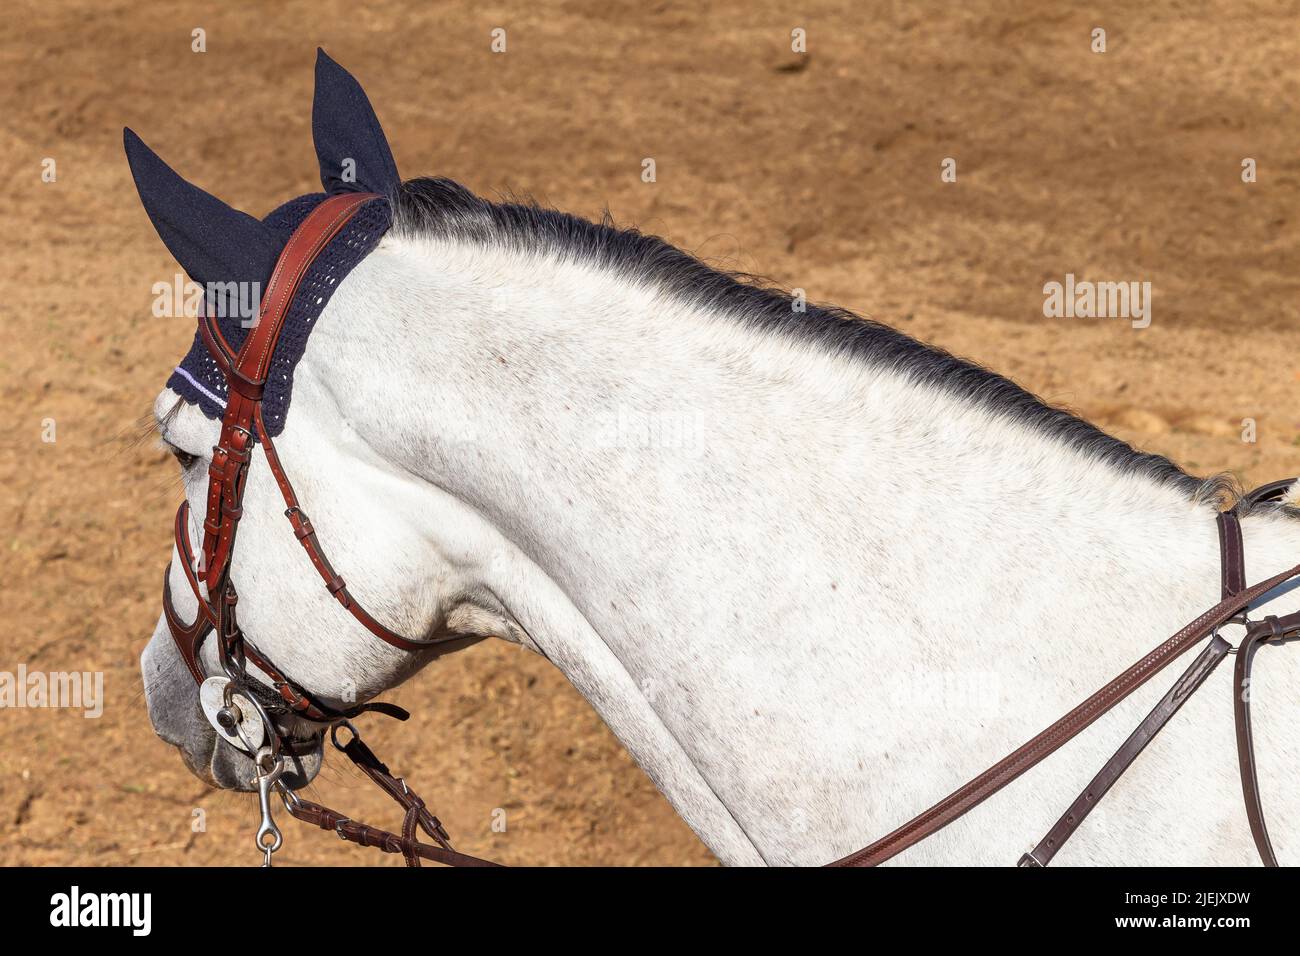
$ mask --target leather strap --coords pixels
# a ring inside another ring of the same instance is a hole
[[[170,590],[170,564],[164,575],[163,590],[164,615],[183,659],[196,682],[202,684],[204,677],[197,655],[203,640],[216,624],[214,612],[201,592],[200,582],[193,566],[193,557],[185,531],[189,513],[187,501],[182,503],[177,512],[175,523],[177,531],[176,541],[182,570],[201,611],[193,624],[187,626],[180,619],[175,609]],[[376,712],[402,720],[409,719],[409,713],[396,705],[380,701],[367,702],[345,710],[336,710],[315,699],[283,674],[246,638],[242,641],[245,657],[267,676],[276,692],[286,704],[300,716],[312,721],[327,722],[353,717],[368,712]]]
[[[1091,781],[1080,795],[1032,851],[1022,856],[1017,865],[1023,867],[1045,867],[1102,798],[1182,705],[1202,684],[1233,648],[1228,642],[1216,635],[1174,685]]]
[[[210,469],[201,563],[196,569],[189,544],[187,504],[178,509],[174,533],[186,576],[201,610],[200,618],[187,627],[176,614],[168,588],[164,587],[164,608],[172,634],[189,670],[198,682],[204,680],[198,662],[198,649],[210,630],[217,630],[223,654],[234,647],[268,675],[285,701],[297,712],[314,720],[331,720],[357,711],[330,711],[288,680],[240,634],[233,617],[237,596],[228,574],[240,518],[255,433],[287,506],[286,517],[329,591],[369,632],[391,645],[407,651],[439,650],[444,653],[474,643],[478,638],[452,638],[430,641],[410,640],[379,623],[351,595],[344,580],[332,567],[306,514],[302,510],[264,422],[261,407],[264,383],[289,307],[312,262],[362,205],[378,197],[374,194],[344,194],[326,198],[307,217],[289,239],[264,290],[258,322],[237,354],[232,350],[213,318],[204,316],[199,330],[212,356],[226,376],[229,387],[220,440],[214,448]],[[199,577],[208,587],[204,596]],[[377,710],[385,705],[364,705]]]
[[[352,736],[346,745],[338,743],[337,725],[332,732],[332,743],[400,806],[404,812],[402,835],[363,824],[325,806],[304,800],[293,794],[286,795],[285,806],[295,818],[334,832],[342,839],[363,846],[376,847],[387,853],[402,853],[408,867],[420,867],[422,859],[450,866],[479,867],[497,867],[497,863],[455,851],[441,822],[429,812],[423,800],[399,777],[394,776],[348,724]],[[419,842],[417,828],[436,841],[436,846]]]
[[[209,350],[225,373],[229,387],[220,440],[209,470],[208,516],[205,522],[204,555],[207,582],[212,585],[223,576],[235,538],[252,441],[255,416],[259,413],[266,374],[296,290],[316,257],[366,202],[379,198],[373,193],[349,193],[328,197],[315,207],[289,238],[264,289],[258,320],[234,360],[214,318],[206,316],[200,326]]]
[[[399,835],[352,820],[344,815],[327,807],[300,798],[286,802],[289,812],[297,819],[334,832],[343,840],[363,846],[376,847],[387,853],[403,853],[409,865],[418,866],[421,859],[452,866],[469,867],[495,867],[499,864],[442,847],[413,841]]]
[[[1242,500],[1235,508],[1240,508],[1242,503],[1252,507],[1262,501],[1280,501],[1286,493],[1299,479],[1293,477],[1273,481],[1258,487],[1243,495]]]
[[[1234,721],[1240,779],[1248,822],[1256,848],[1265,866],[1277,867],[1278,863],[1268,832],[1261,799],[1254,748],[1250,706],[1250,687],[1254,657],[1260,647],[1269,643],[1280,644],[1296,640],[1296,633],[1300,626],[1300,612],[1282,617],[1270,616],[1258,622],[1247,622],[1247,633],[1236,650],[1237,657],[1234,672]],[[1265,484],[1244,495],[1242,501],[1229,512],[1233,522],[1221,526],[1221,539],[1229,542],[1223,547],[1242,552],[1240,525],[1236,512],[1243,505],[1249,508],[1261,502],[1280,500],[1296,481],[1294,477]],[[1244,565],[1244,559],[1238,559],[1239,564]]]
[[[1246,588],[1244,557],[1240,520],[1235,510],[1221,511],[1217,516],[1220,544],[1222,587],[1222,597],[1226,599],[1239,593]]]
[[[1231,645],[1216,634],[1208,645],[1087,786],[1070,807],[1032,851],[1022,855],[1017,865],[1021,867],[1045,867],[1100,800],[1177,711],[1190,695],[1197,690],[1222,659],[1232,650]],[[1240,521],[1235,508],[1217,514],[1221,561],[1222,585],[1221,597],[1226,600],[1245,589],[1244,550]]]
[[[1248,822],[1258,852],[1266,866],[1277,868],[1278,864],[1267,829],[1258,782],[1251,723],[1251,674],[1254,656],[1262,645],[1288,643],[1300,639],[1300,611],[1282,617],[1270,616],[1251,624],[1238,648],[1234,677],[1234,717],[1240,776]]]
[[[343,578],[336,572],[319,542],[316,531],[305,512],[301,508],[291,483],[281,463],[271,437],[265,427],[259,402],[255,410],[254,425],[269,466],[276,480],[286,506],[285,515],[293,529],[295,535],[328,590],[353,617],[375,636],[395,647],[409,651],[424,651],[443,644],[442,651],[447,652],[477,642],[478,638],[449,638],[419,641],[409,639],[393,631],[376,621],[351,595]]]
[[[1252,623],[1245,618],[1250,604],[1277,586],[1300,575],[1300,564],[1248,588],[1245,583],[1244,549],[1237,507],[1281,498],[1297,479],[1273,481],[1246,494],[1238,505],[1218,517],[1222,571],[1222,599],[1058,721],[938,803],[881,839],[829,866],[875,866],[946,826],[1045,758],[1115,706],[1193,644],[1212,634],[1211,642],[1113,756],[1034,850],[1021,857],[1018,866],[1045,866],[1105,793],[1233,648],[1216,633],[1221,625],[1236,619],[1247,626],[1247,633],[1237,651],[1234,711],[1240,775],[1251,832],[1265,866],[1278,865],[1268,838],[1259,792],[1250,723],[1249,688],[1251,665],[1258,646],[1300,640],[1300,612]]]

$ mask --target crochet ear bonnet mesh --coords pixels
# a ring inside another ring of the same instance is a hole
[[[268,433],[275,437],[283,430],[290,401],[294,371],[305,350],[309,336],[338,285],[377,244],[392,222],[389,201],[379,198],[366,204],[315,260],[301,284],[288,313],[271,364],[262,408]],[[165,383],[187,402],[198,405],[207,417],[219,420],[225,411],[227,383],[197,332],[190,350]],[[261,221],[277,236],[281,249],[294,230],[327,194],[317,193],[299,197],[280,206]],[[244,319],[235,314],[218,319],[223,336],[237,352],[249,333]]]

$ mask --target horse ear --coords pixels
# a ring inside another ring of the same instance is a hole
[[[331,194],[347,192],[372,192],[391,197],[396,195],[400,180],[389,146],[372,106],[356,79],[318,48],[315,75],[315,93],[313,107],[313,134],[324,190]]]
[[[135,183],[143,205],[164,244],[193,280],[200,284],[235,282],[262,284],[268,279],[278,257],[279,246],[272,231],[258,220],[229,206],[201,189],[188,183],[163,162],[131,129],[125,128],[124,146]]]

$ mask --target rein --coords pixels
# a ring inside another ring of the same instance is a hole
[[[279,257],[262,299],[258,321],[238,353],[230,347],[212,315],[200,318],[200,336],[228,383],[227,402],[211,463],[201,552],[196,558],[190,543],[188,502],[179,506],[173,530],[181,567],[200,609],[193,623],[185,625],[173,607],[168,571],[164,575],[163,611],[175,644],[199,687],[203,711],[219,735],[253,758],[263,818],[255,839],[267,867],[283,839],[271,815],[271,793],[277,793],[289,814],[356,844],[403,855],[409,867],[427,860],[453,866],[498,865],[454,850],[442,824],[400,777],[395,776],[359,737],[349,718],[372,711],[406,721],[410,714],[392,704],[373,702],[339,710],[320,702],[283,673],[241,633],[236,614],[238,595],[229,572],[255,436],[287,505],[284,514],[328,591],[375,637],[401,650],[443,653],[474,643],[478,638],[413,641],[381,625],[355,599],[329,561],[281,463],[262,416],[262,401],[271,361],[291,303],[306,272],[329,242],[375,193],[333,195],[320,203],[294,232]],[[1258,851],[1266,866],[1277,866],[1265,823],[1254,756],[1248,690],[1253,659],[1260,647],[1300,640],[1300,612],[1250,621],[1245,612],[1249,605],[1279,585],[1300,576],[1300,564],[1247,588],[1238,507],[1218,515],[1222,563],[1222,600],[1170,637],[1056,722],[942,800],[876,842],[830,865],[874,867],[952,823],[1060,748],[1200,641],[1210,636],[1210,642],[1041,841],[1018,861],[1020,866],[1045,867],[1119,777],[1227,655],[1236,654],[1234,711],[1240,774],[1248,821]],[[327,807],[304,800],[282,782],[286,761],[317,740],[286,737],[251,687],[250,663],[267,677],[287,712],[330,729],[331,743],[398,804],[405,814],[400,834],[368,826]],[[201,645],[214,632],[222,675],[206,675],[200,660]],[[1279,499],[1295,479],[1263,486],[1242,499],[1247,504]],[[1217,633],[1229,622],[1246,625],[1246,634],[1235,649]],[[340,727],[351,735],[346,745],[339,742]],[[434,843],[420,842],[421,831]]]

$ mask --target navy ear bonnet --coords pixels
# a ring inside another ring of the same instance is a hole
[[[271,364],[263,401],[263,416],[271,436],[282,433],[290,400],[294,370],[304,352],[310,333],[340,281],[376,246],[391,224],[391,200],[401,185],[387,142],[366,96],[353,77],[318,50],[313,118],[313,134],[325,192],[301,196],[280,206],[260,221],[236,210],[179,177],[129,129],[123,133],[126,152],[141,199],[162,240],[193,281],[204,288],[204,308],[217,315],[221,331],[232,348],[238,350],[248,336],[262,290],[291,233],[326,196],[344,192],[374,192],[383,197],[366,203],[314,261],[294,296]],[[166,384],[211,419],[223,417],[228,389],[224,378],[197,332],[189,351]]]
[[[274,438],[283,430],[292,388],[294,370],[305,350],[309,334],[340,281],[375,247],[390,225],[390,205],[382,199],[367,203],[321,253],[305,275],[286,316],[282,332],[272,358],[263,401],[263,414],[268,433]],[[199,405],[206,417],[220,420],[226,407],[227,382],[197,332],[190,350],[165,384],[190,403]],[[274,210],[262,222],[274,232],[281,250],[293,231],[328,194],[316,193],[296,198]],[[217,323],[230,346],[238,351],[249,333],[244,321],[232,308]]]

